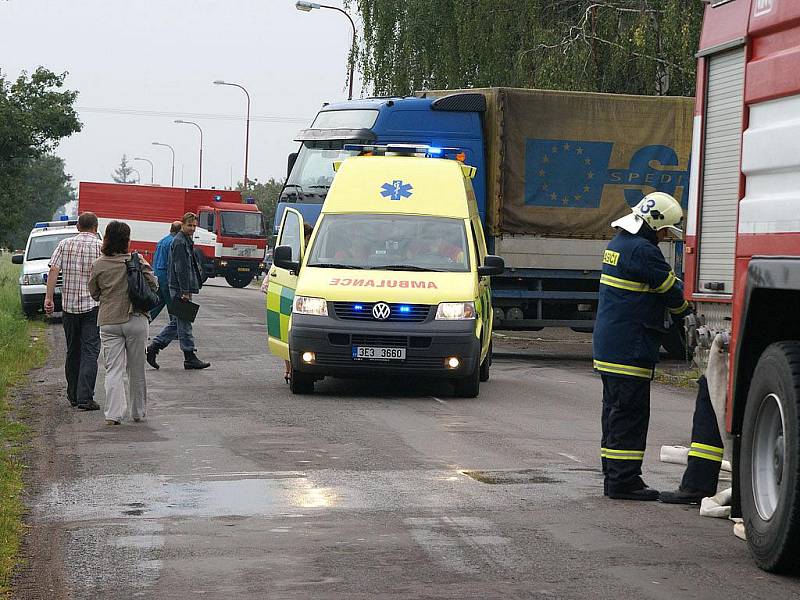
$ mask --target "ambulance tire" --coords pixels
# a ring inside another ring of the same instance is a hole
[[[248,273],[244,275],[232,274],[227,274],[225,278],[228,284],[232,287],[241,289],[247,287],[252,280],[252,275]]]
[[[797,573],[800,569],[800,343],[785,341],[771,344],[760,357],[751,383],[744,415],[738,477],[740,482],[742,516],[744,521],[748,546],[758,566],[765,571],[780,573]]]
[[[486,356],[480,367],[480,382],[485,382],[489,380],[490,376],[490,368],[492,361],[492,353],[493,351],[492,342],[490,342],[489,348]]]
[[[479,394],[481,370],[480,366],[476,365],[472,372],[466,377],[454,381],[454,391],[456,397],[467,398],[476,398]]]
[[[313,376],[299,372],[292,367],[291,373],[290,386],[291,393],[300,395],[311,394],[314,392],[314,380]]]

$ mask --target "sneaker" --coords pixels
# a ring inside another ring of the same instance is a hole
[[[692,490],[678,488],[677,490],[661,492],[659,498],[661,502],[670,504],[699,505],[703,498],[714,495]]]
[[[659,491],[647,487],[623,492],[613,491],[608,491],[608,497],[614,499],[618,499],[642,501],[655,501],[659,499]]]
[[[99,410],[100,406],[95,402],[91,401],[87,404],[78,404],[77,406],[80,410],[91,411]]]

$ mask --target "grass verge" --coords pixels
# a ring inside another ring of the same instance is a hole
[[[39,321],[27,321],[23,316],[20,304],[18,283],[19,267],[12,264],[8,254],[0,253],[0,598],[7,598],[10,594],[9,586],[12,571],[16,563],[21,536],[24,507],[22,500],[23,481],[22,476],[25,466],[20,460],[27,443],[28,428],[14,417],[8,403],[8,394],[11,387],[24,381],[27,372],[32,368],[43,364],[46,354],[44,339],[44,324]]]

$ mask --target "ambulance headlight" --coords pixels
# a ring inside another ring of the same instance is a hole
[[[299,296],[295,296],[293,308],[293,312],[299,314],[322,316],[328,316],[327,304],[326,300],[322,298]]]
[[[452,302],[440,303],[437,309],[436,320],[467,320],[474,319],[476,314],[474,302]]]

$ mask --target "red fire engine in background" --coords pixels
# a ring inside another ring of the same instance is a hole
[[[195,236],[195,248],[202,260],[205,277],[223,276],[232,287],[246,287],[263,268],[266,249],[266,230],[262,214],[254,204],[243,202],[241,192],[207,189],[191,189],[123,184],[81,182],[79,186],[79,212],[92,211],[99,217],[101,230],[109,220],[123,220],[131,226],[131,249],[141,252],[149,261],[158,241],[169,232],[169,223],[179,219],[187,212],[198,214],[198,227]]]
[[[688,217],[685,248],[686,298],[695,302],[701,339],[709,340],[718,332],[730,333],[729,374],[726,419],[728,431],[733,435],[733,512],[743,517],[750,551],[762,569],[779,572],[796,570],[800,564],[800,288],[800,2],[793,0],[712,0],[707,3],[700,42]]]

